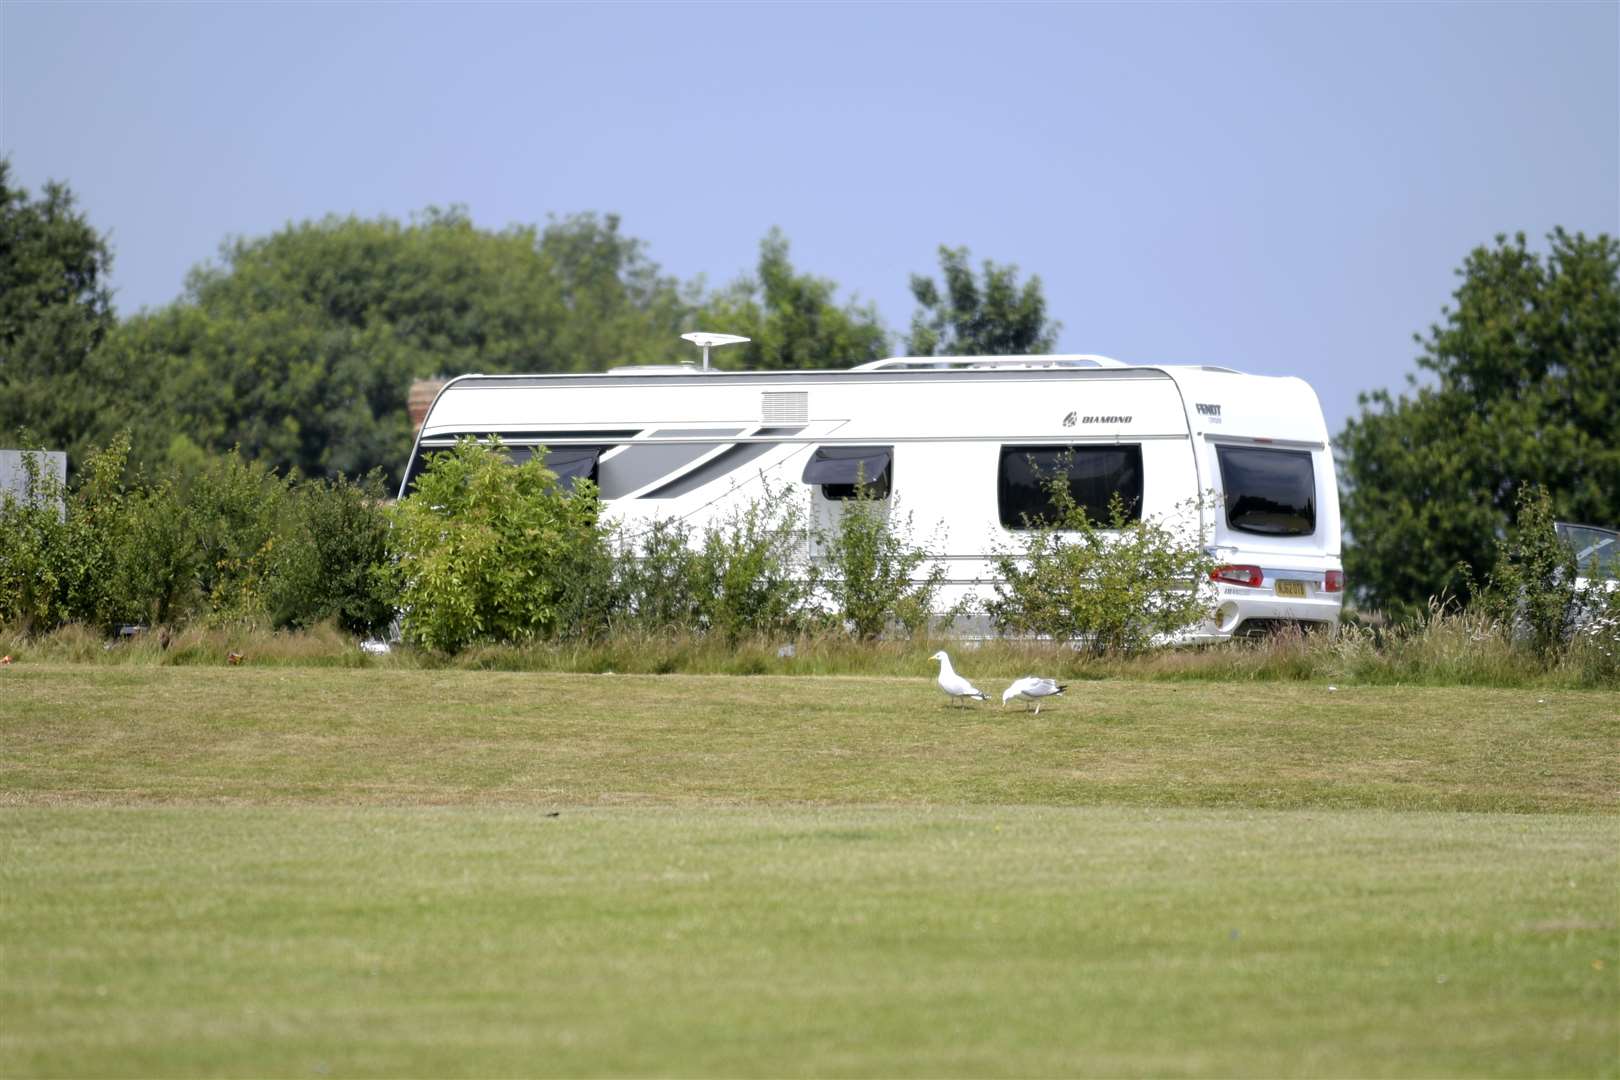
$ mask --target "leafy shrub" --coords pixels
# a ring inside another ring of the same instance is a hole
[[[143,484],[126,496],[123,507],[127,529],[118,561],[124,616],[117,621],[169,625],[182,622],[196,611],[201,600],[197,575],[202,560],[192,518],[171,480],[164,479],[152,484]]]
[[[66,486],[45,468],[39,456],[28,452],[21,457],[29,489],[22,498],[8,492],[0,499],[0,622],[18,625],[26,629],[48,630],[68,620],[64,577],[69,546],[65,508]]]
[[[264,465],[244,460],[235,448],[226,454],[209,460],[191,481],[183,502],[197,546],[197,585],[213,621],[254,623],[269,616],[265,580],[279,554],[274,550],[287,524],[291,483]]]
[[[704,528],[691,571],[700,630],[719,634],[730,643],[749,635],[796,631],[811,618],[810,602],[817,591],[816,571],[807,558],[804,511],[788,492],[766,492],[764,497],[737,508]]]
[[[1576,586],[1576,561],[1574,552],[1557,537],[1551,500],[1545,489],[1536,484],[1519,491],[1516,521],[1498,547],[1497,559],[1482,600],[1485,608],[1517,642],[1522,642],[1544,661],[1555,659],[1572,636],[1580,614]]]
[[[1557,533],[1551,498],[1546,490],[1537,484],[1519,491],[1516,521],[1498,547],[1496,565],[1481,596],[1480,608],[1494,619],[1502,635],[1515,649],[1529,654],[1546,669],[1561,668],[1587,685],[1613,685],[1620,677],[1620,593],[1609,590],[1600,575],[1583,587],[1577,587],[1578,569],[1575,552]]]
[[[579,506],[589,505],[589,530],[572,533],[571,541],[556,550],[554,569],[559,590],[555,602],[555,618],[549,634],[554,638],[573,641],[593,640],[607,633],[622,608],[622,598],[616,576],[610,531],[602,527],[598,518],[600,506],[594,485],[582,480],[568,498],[585,501]]]
[[[397,598],[392,575],[386,572],[389,522],[383,503],[383,475],[378,471],[360,480],[337,479],[309,481],[288,490],[288,516],[279,541],[273,547],[264,589],[266,606],[274,627],[306,629],[329,619],[351,634],[370,634],[385,628],[393,618]]]
[[[1047,485],[1052,509],[1023,536],[1020,550],[1000,553],[994,560],[1000,579],[985,607],[1000,633],[1082,643],[1093,655],[1140,650],[1160,638],[1182,632],[1209,615],[1208,573],[1213,563],[1195,540],[1149,518],[1133,522],[1118,494],[1110,498],[1108,522],[1095,523],[1074,500],[1060,471]]]
[[[564,491],[539,455],[513,467],[496,442],[485,446],[466,438],[450,451],[433,456],[411,495],[395,505],[391,538],[407,639],[444,652],[457,652],[475,642],[522,642],[557,634],[570,599],[568,574],[584,562],[599,564],[604,538],[596,527],[599,505],[593,485],[580,481],[572,493]]]
[[[24,467],[30,479],[30,496],[21,500],[9,496],[0,510],[0,620],[17,622],[37,630],[48,630],[74,620],[108,631],[120,624],[179,617],[191,606],[194,545],[171,486],[126,482],[128,439],[120,437],[107,447],[89,451],[77,485],[70,493],[58,479],[42,470],[37,456],[25,454]]]
[[[125,482],[127,440],[115,440],[110,446],[90,451],[68,501],[64,549],[59,550],[58,579],[64,591],[64,613],[68,619],[104,628],[139,618],[139,604],[129,595],[124,564],[135,541]]]
[[[702,620],[703,605],[698,593],[697,554],[693,547],[693,529],[680,520],[659,519],[652,522],[642,534],[632,537],[621,534],[618,539],[614,586],[618,603],[614,621],[617,625],[650,634],[695,629]]]
[[[945,576],[945,568],[937,563],[918,581],[916,571],[935,556],[913,542],[912,516],[901,517],[866,485],[857,485],[854,497],[844,502],[835,527],[820,537],[826,576],[821,584],[832,605],[860,639],[874,639],[893,623],[910,634],[926,626],[934,599]]]

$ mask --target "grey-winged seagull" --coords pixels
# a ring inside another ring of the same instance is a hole
[[[1034,702],[1034,712],[1038,714],[1042,699],[1053,696],[1061,695],[1066,688],[1066,684],[1057,684],[1054,679],[1029,676],[1018,680],[1008,687],[1002,696],[1004,706],[1015,697]]]
[[[987,699],[985,695],[970,683],[955,672],[947,654],[942,650],[929,658],[941,662],[941,668],[937,682],[941,689],[955,702],[971,698],[983,701]]]

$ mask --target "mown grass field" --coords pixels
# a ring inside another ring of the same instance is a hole
[[[952,710],[924,678],[663,677],[370,669],[102,667],[24,664],[0,671],[0,1075],[1620,1075],[1620,704],[1604,692],[1094,681],[1037,716],[1011,709]]]

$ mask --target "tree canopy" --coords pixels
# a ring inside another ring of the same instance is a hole
[[[719,365],[771,370],[852,366],[886,356],[891,342],[874,305],[839,298],[837,283],[793,266],[788,238],[775,228],[763,238],[755,270],[717,291],[665,274],[613,215],[580,214],[494,230],[477,227],[462,209],[431,209],[410,219],[339,217],[290,224],[266,236],[229,240],[213,261],[194,268],[176,302],[117,320],[107,284],[110,247],[78,211],[68,187],[51,183],[37,200],[12,185],[9,161],[0,158],[0,432],[25,428],[51,448],[66,448],[76,469],[88,450],[128,431],[134,464],[182,463],[195,469],[207,455],[238,447],[243,457],[266,467],[324,477],[400,469],[410,446],[406,399],[414,379],[471,372],[579,372],[692,358],[681,332],[699,329],[747,335],[750,344],[716,354]],[[1046,321],[1038,277],[1019,286],[1015,267],[984,262],[981,281],[966,265],[966,250],[941,248],[946,290],[917,277],[911,287],[928,309],[914,321],[913,351],[1018,352],[1050,349],[1057,325]]]
[[[1423,349],[1409,393],[1394,397],[1384,390],[1361,396],[1361,415],[1350,420],[1337,441],[1345,485],[1346,569],[1352,585],[1374,606],[1404,613],[1445,592],[1464,594],[1489,566],[1495,544],[1513,520],[1522,487],[1543,485],[1557,518],[1613,526],[1620,518],[1620,244],[1606,234],[1591,238],[1559,229],[1550,234],[1545,257],[1528,249],[1523,233],[1474,250],[1457,273],[1462,281],[1427,338],[1415,337]]]
[[[32,440],[80,453],[89,440],[102,434],[100,419],[105,396],[105,385],[92,364],[95,352],[115,324],[106,278],[112,258],[105,240],[76,208],[74,196],[64,184],[47,183],[37,199],[13,184],[9,159],[0,158],[0,436],[10,442],[25,428]]]
[[[165,447],[154,432],[145,442],[145,454],[181,452],[176,442],[221,450],[237,444],[247,456],[312,475],[358,474],[380,464],[396,468],[409,448],[405,400],[411,380],[442,373],[597,370],[633,359],[674,356],[688,305],[677,283],[644,257],[639,241],[621,235],[617,218],[585,215],[553,221],[544,228],[479,229],[459,210],[429,211],[412,222],[335,218],[293,225],[267,237],[227,244],[219,262],[193,271],[183,298],[171,306],[126,320],[107,347],[116,368],[157,371],[155,394],[172,412],[164,426],[176,432]]]
[[[195,269],[179,302],[125,321],[106,345],[107,366],[130,372],[167,412],[134,419],[136,456],[146,461],[238,446],[250,458],[318,477],[399,468],[410,446],[405,400],[412,380],[441,374],[598,371],[626,363],[673,362],[691,355],[679,333],[699,327],[743,334],[754,339],[742,356],[722,355],[727,364],[765,368],[831,366],[882,357],[887,339],[874,309],[835,304],[833,282],[793,270],[785,237],[775,230],[762,243],[758,274],[706,298],[697,285],[683,285],[647,258],[641,242],[622,234],[617,216],[579,215],[553,220],[543,228],[515,226],[497,232],[477,228],[461,210],[429,211],[408,224],[389,219],[328,218],[226,245],[217,263]]]
[[[884,358],[888,349],[888,338],[875,307],[853,302],[840,306],[833,300],[837,287],[834,281],[795,271],[789,257],[789,242],[780,229],[773,228],[761,242],[757,271],[707,299],[696,319],[702,328],[740,334],[752,339],[747,345],[723,350],[714,357],[722,366],[769,370],[844,367]]]
[[[984,260],[978,277],[969,265],[968,248],[942,246],[938,248],[944,288],[931,277],[912,275],[909,287],[919,306],[913,317],[906,351],[915,356],[952,355],[1020,355],[1048,353],[1054,347],[1061,324],[1048,320],[1041,279],[1036,274],[1019,287],[1017,266]]]

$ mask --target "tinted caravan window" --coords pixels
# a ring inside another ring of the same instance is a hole
[[[1306,451],[1228,446],[1217,446],[1217,452],[1225,496],[1227,524],[1234,529],[1266,535],[1300,536],[1313,534],[1316,528],[1315,471],[1311,453]]]
[[[601,446],[570,446],[547,450],[546,465],[558,478],[559,486],[564,490],[572,490],[575,479],[588,478],[594,482],[598,481],[598,465],[600,456],[609,447]],[[418,479],[427,468],[433,455],[451,452],[455,447],[439,438],[432,443],[419,447],[409,463],[401,489],[402,497],[413,492]],[[511,464],[520,465],[530,460],[538,448],[530,445],[503,445],[503,453]]]
[[[401,485],[399,497],[403,498],[413,492],[417,479],[425,469],[427,464],[426,459],[431,450],[422,449],[417,451],[411,458]]]
[[[599,483],[599,459],[606,447],[592,446],[588,447],[569,446],[553,449],[548,448],[544,460],[545,466],[556,475],[559,488],[565,491],[572,491],[576,480],[587,479],[594,483]],[[539,448],[530,446],[514,446],[505,448],[511,464],[520,465],[532,460]]]
[[[857,489],[863,486],[870,498],[888,499],[892,485],[892,446],[822,446],[814,452],[802,475],[803,483],[818,485],[824,497],[830,500],[849,500],[857,497]]]
[[[998,471],[998,506],[1001,525],[1009,529],[1026,529],[1053,518],[1048,489],[1053,477],[1066,476],[1070,496],[1094,523],[1108,522],[1110,497],[1117,493],[1123,502],[1128,521],[1141,519],[1143,484],[1141,445],[1114,446],[1002,446]]]

